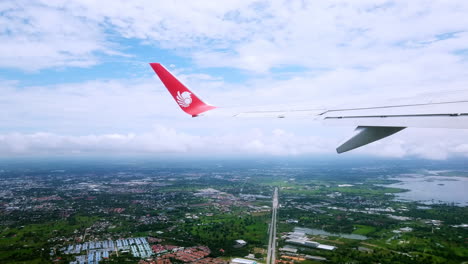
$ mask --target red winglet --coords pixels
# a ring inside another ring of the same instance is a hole
[[[202,113],[217,108],[214,106],[212,106],[205,103],[197,96],[168,71],[164,66],[159,63],[150,63],[150,65],[163,83],[175,100],[182,110],[188,114],[192,115],[194,117]]]

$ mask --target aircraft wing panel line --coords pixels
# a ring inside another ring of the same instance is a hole
[[[464,129],[468,129],[468,115],[458,115],[454,116],[444,115],[434,115],[430,116],[409,116],[387,117],[356,117],[358,118],[348,117],[338,118],[328,117],[323,120],[324,124],[336,126],[368,126],[391,127],[402,127],[425,128],[443,128]]]
[[[389,108],[393,108],[414,107],[427,106],[438,105],[451,104],[468,103],[468,101],[464,100],[459,100],[461,101],[453,101],[441,102],[427,103],[415,104],[395,105],[382,106],[370,107],[353,108],[337,109],[332,109],[326,111],[328,112],[346,111],[367,110],[384,109]]]
[[[408,118],[415,117],[451,117],[468,116],[468,113],[454,113],[452,114],[432,114],[406,115],[400,114],[402,115],[382,115],[374,116],[370,115],[364,116],[328,116],[323,119],[349,119],[370,118],[387,118],[408,117]]]

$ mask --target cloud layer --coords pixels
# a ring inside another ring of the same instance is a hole
[[[186,49],[181,51],[195,60],[201,66],[225,66],[244,69],[255,72],[263,72],[286,65],[299,65],[314,69],[346,68],[350,67],[371,68],[387,64],[402,64],[416,60],[421,60],[428,54],[439,63],[449,63],[457,60],[456,52],[466,51],[468,20],[468,4],[458,1],[387,1],[363,0],[350,2],[338,0],[328,1],[224,1],[220,3],[209,1],[172,2],[168,1],[156,3],[143,0],[131,1],[48,1],[4,1],[0,6],[1,44],[2,66],[32,69],[66,66],[88,66],[98,63],[103,54],[118,54],[123,50],[120,39],[135,39],[148,44],[170,49]]]
[[[7,110],[0,112],[0,155],[54,154],[67,153],[203,153],[266,153],[274,155],[286,155],[316,153],[332,153],[340,140],[348,136],[353,128],[323,128],[307,120],[284,120],[192,119],[183,115],[147,66],[136,59],[150,53],[165,54],[167,61],[184,62],[184,66],[177,65],[171,69],[186,83],[205,99],[218,106],[261,105],[303,105],[308,108],[322,108],[436,101],[468,100],[468,44],[468,4],[461,1],[338,1],[184,1],[132,1],[90,0],[58,1],[3,1],[0,5],[0,69],[0,107]],[[439,159],[467,154],[466,144],[467,132],[462,130],[409,130],[355,152],[361,154]],[[71,71],[85,67],[79,73],[84,81],[75,82],[63,81],[48,85],[36,84],[27,77],[34,76],[45,79],[64,70]],[[110,61],[117,67],[133,72],[132,64],[140,66],[133,77],[126,79],[119,75],[96,79],[96,70]],[[11,69],[23,72],[24,79],[14,79],[9,74]]]
[[[271,155],[276,156],[318,154],[326,155],[334,153],[334,149],[337,145],[337,140],[332,138],[325,138],[319,135],[298,135],[279,128],[271,130],[253,129],[243,131],[239,133],[217,133],[213,135],[196,135],[180,132],[175,129],[162,126],[156,126],[150,132],[141,133],[88,135],[82,136],[67,136],[48,133],[35,133],[27,134],[13,133],[0,135],[0,156],[47,155],[78,155],[142,155],[187,154],[192,156],[233,155],[251,154],[256,155]],[[455,157],[468,157],[468,145],[460,138],[468,136],[466,132],[460,131],[433,131],[429,133],[420,129],[407,132],[403,137],[388,139],[358,150],[351,154],[343,155],[370,155],[382,157],[401,158],[419,158],[440,160]],[[426,134],[422,139],[421,134]]]

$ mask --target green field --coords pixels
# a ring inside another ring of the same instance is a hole
[[[367,235],[376,231],[376,228],[371,226],[361,225],[355,225],[356,230],[353,231],[353,234],[366,235]]]

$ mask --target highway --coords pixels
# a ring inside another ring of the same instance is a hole
[[[266,264],[275,264],[276,260],[276,230],[277,210],[279,205],[278,196],[278,189],[279,188],[275,187],[273,196],[272,207],[272,217],[269,229],[269,239],[268,246],[267,259]]]

